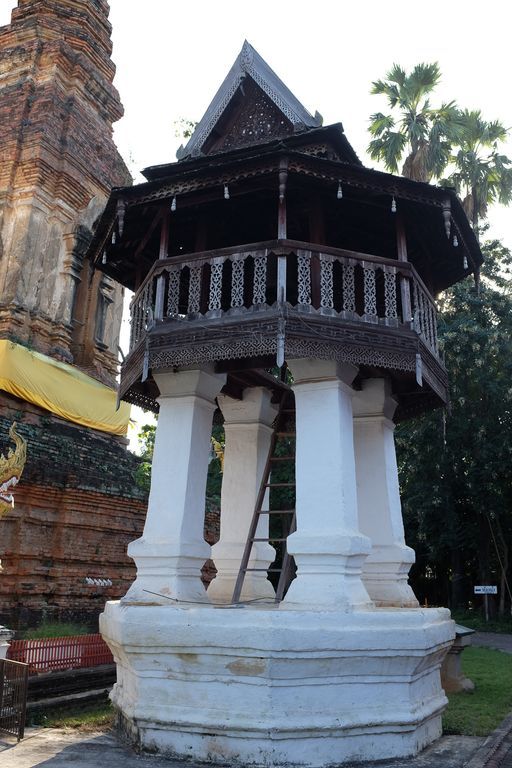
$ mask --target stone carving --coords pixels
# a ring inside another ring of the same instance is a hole
[[[9,448],[6,456],[0,454],[0,517],[10,511],[14,506],[14,499],[12,491],[19,481],[25,465],[27,452],[27,445],[25,440],[16,431],[16,422],[14,422],[9,429],[9,436],[15,444],[15,449]]]

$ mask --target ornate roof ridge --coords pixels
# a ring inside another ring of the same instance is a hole
[[[200,155],[203,146],[218,122],[245,77],[249,75],[293,125],[295,132],[309,128],[319,128],[322,124],[322,116],[317,112],[313,115],[305,108],[247,40],[245,40],[241,50],[234,63],[186,145],[180,147],[177,153],[178,161]]]

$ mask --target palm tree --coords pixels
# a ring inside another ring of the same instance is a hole
[[[454,187],[462,201],[464,209],[476,233],[481,218],[486,218],[488,205],[497,202],[507,205],[512,201],[512,160],[498,151],[498,144],[505,140],[508,132],[499,121],[488,122],[483,119],[479,110],[464,110],[459,113],[460,130],[457,142],[457,150],[450,159],[455,170],[443,183]]]
[[[402,175],[418,181],[430,181],[432,177],[439,177],[449,162],[452,144],[456,137],[460,112],[453,101],[436,108],[431,107],[428,97],[440,80],[441,74],[437,63],[422,63],[415,66],[411,73],[407,73],[395,63],[384,79],[373,82],[371,93],[385,95],[394,114],[375,113],[370,118],[370,133],[373,138],[367,148],[372,159],[383,161],[387,169],[393,173],[399,173],[399,164],[403,161]]]

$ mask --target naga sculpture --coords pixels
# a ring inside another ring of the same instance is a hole
[[[14,422],[9,429],[9,436],[16,446],[14,450],[10,448],[7,453],[7,457],[0,453],[0,518],[14,507],[14,499],[12,491],[19,481],[25,465],[26,460],[27,446],[26,442],[16,431],[16,422]]]

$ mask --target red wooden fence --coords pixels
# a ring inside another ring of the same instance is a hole
[[[62,671],[68,669],[90,667],[113,663],[113,658],[110,650],[100,634],[91,634],[68,637],[50,638],[27,640],[17,640],[11,641],[7,653],[7,658],[29,664],[29,674],[34,674],[53,671]]]

